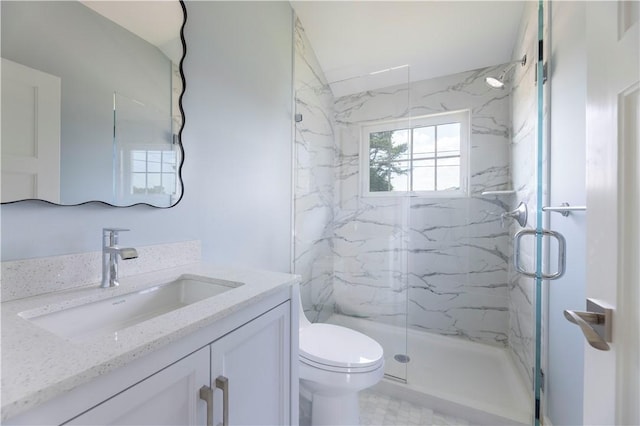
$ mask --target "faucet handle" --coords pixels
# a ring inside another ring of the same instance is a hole
[[[129,231],[129,229],[123,228],[103,228],[103,246],[117,246],[119,242],[119,232],[124,231]]]
[[[124,228],[103,228],[103,233],[107,234],[108,233],[115,233],[127,231],[130,231],[130,229]]]

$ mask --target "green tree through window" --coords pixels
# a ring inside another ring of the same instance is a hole
[[[407,143],[394,145],[392,139],[393,131],[371,132],[369,141],[370,189],[371,192],[392,191],[393,187],[391,180],[392,176],[403,175],[407,173],[409,169],[401,168],[396,160],[407,152],[408,147]]]

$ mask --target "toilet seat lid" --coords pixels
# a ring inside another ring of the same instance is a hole
[[[383,356],[383,350],[379,343],[364,334],[348,328],[329,324],[316,323],[300,330],[299,343],[301,357],[328,366],[351,368],[372,366],[380,362]]]

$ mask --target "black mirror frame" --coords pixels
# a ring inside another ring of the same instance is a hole
[[[183,14],[183,21],[180,30],[180,39],[183,50],[179,65],[179,69],[182,86],[182,91],[178,99],[178,105],[180,113],[182,117],[182,124],[178,133],[177,140],[177,144],[180,150],[180,160],[177,172],[177,178],[181,185],[181,189],[180,196],[176,202],[168,206],[159,206],[141,202],[127,205],[116,205],[105,201],[97,200],[91,200],[74,204],[63,204],[35,198],[18,200],[5,202],[0,202],[0,205],[6,205],[24,202],[42,202],[50,205],[64,207],[71,207],[97,203],[112,207],[121,208],[125,208],[143,205],[153,208],[164,209],[168,209],[174,207],[180,203],[184,196],[184,185],[182,177],[182,169],[184,162],[184,150],[182,142],[182,133],[185,125],[186,119],[182,102],[183,97],[186,90],[186,81],[183,69],[183,63],[187,53],[187,48],[184,33],[184,29],[187,22],[187,10],[184,0],[178,0]]]

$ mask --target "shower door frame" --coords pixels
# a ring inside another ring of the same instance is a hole
[[[536,176],[535,249],[535,270],[534,287],[534,342],[533,393],[533,415],[532,422],[533,426],[540,426],[543,422],[542,394],[544,385],[543,360],[543,297],[544,271],[547,265],[548,248],[544,242],[545,220],[542,208],[548,201],[548,196],[545,186],[548,182],[548,151],[545,122],[545,89],[546,75],[545,52],[545,9],[544,4],[546,0],[538,0],[538,13],[537,38],[538,46],[536,60],[536,95],[537,101],[536,112],[536,151],[537,155]]]

